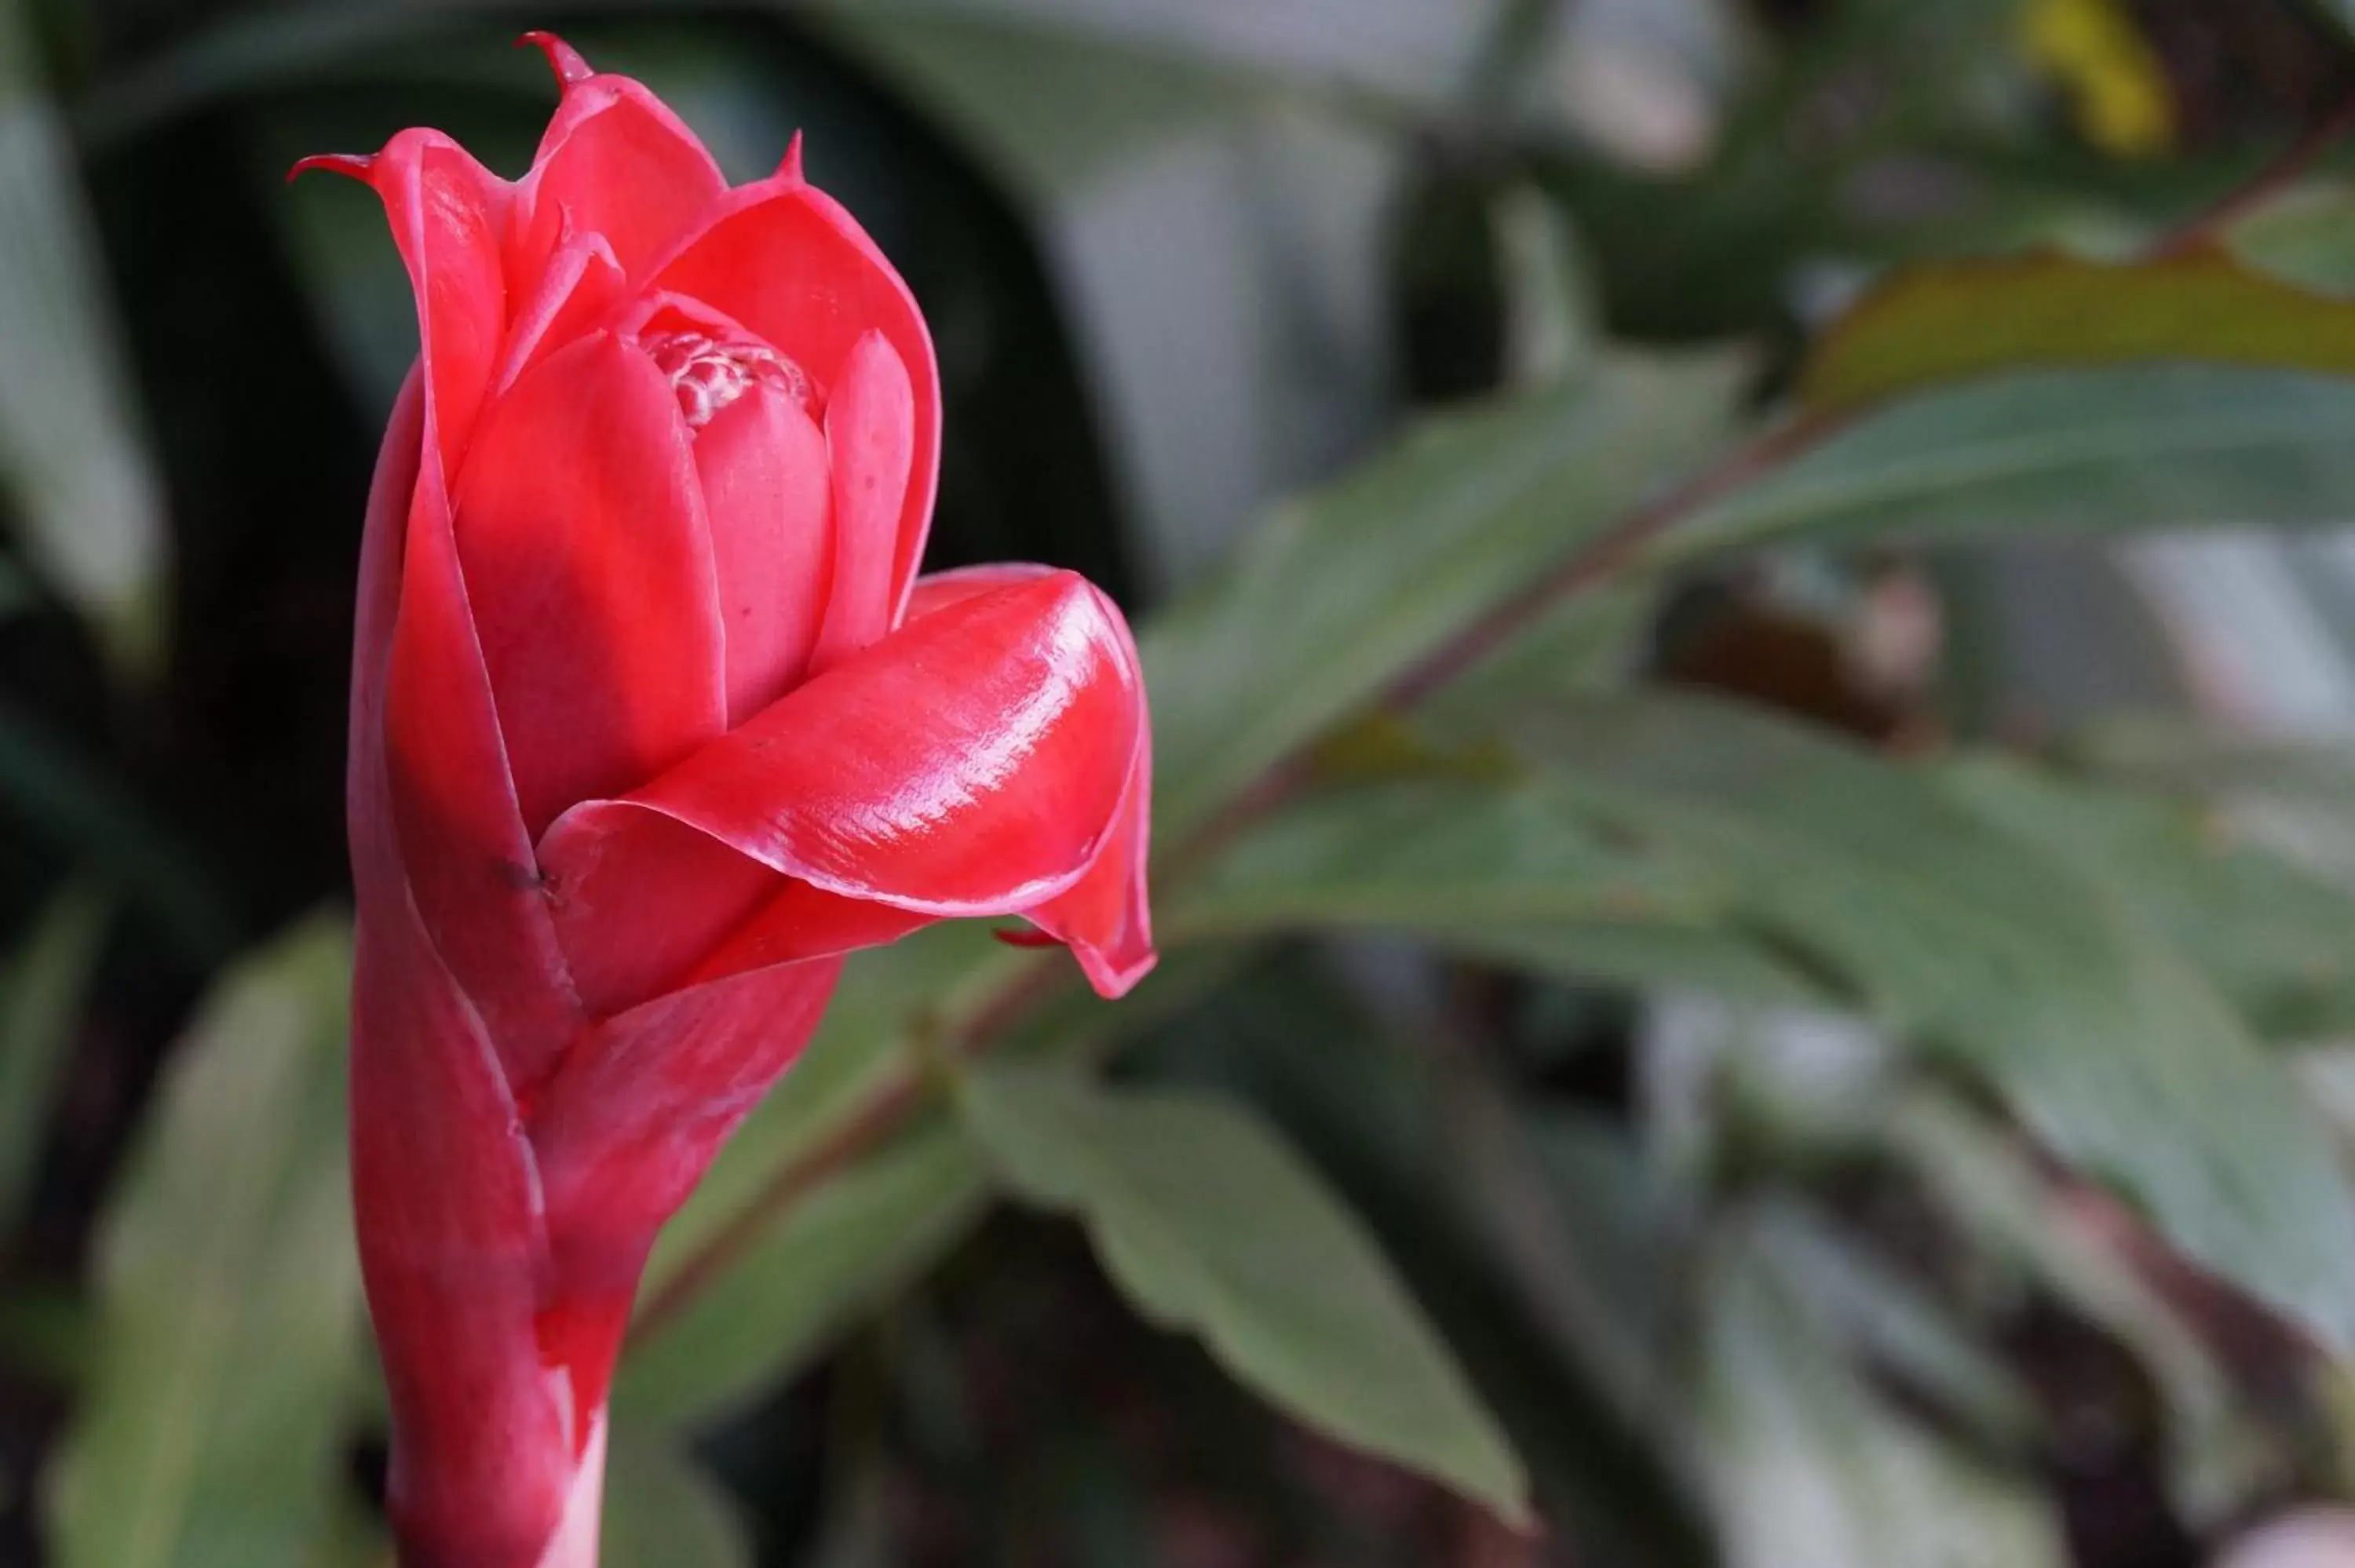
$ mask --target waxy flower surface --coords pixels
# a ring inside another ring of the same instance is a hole
[[[823,1011],[844,955],[944,916],[1018,915],[1070,948],[1100,992],[1120,994],[1153,962],[1144,879],[1150,763],[1145,697],[1128,629],[1103,594],[1071,573],[1016,565],[918,577],[940,450],[939,383],[926,326],[900,277],[845,211],[805,181],[796,152],[772,178],[731,189],[695,137],[649,92],[542,37],[564,95],[529,173],[505,182],[435,131],[403,131],[377,156],[308,159],[366,181],[383,201],[418,300],[421,354],[388,429],[366,525],[353,686],[348,811],[359,922],[352,1076],[354,1178],[362,1261],[393,1407],[390,1504],[408,1568],[511,1568],[592,1563],[607,1385],[647,1249],[734,1125],[799,1052]]]

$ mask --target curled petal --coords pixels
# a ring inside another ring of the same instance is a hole
[[[1050,939],[1069,947],[1094,988],[1108,998],[1122,996],[1148,972],[1156,963],[1147,893],[1152,767],[1150,723],[1140,723],[1135,752],[1113,828],[1091,867],[1071,889],[1021,913]],[[969,567],[919,578],[907,610],[911,622],[939,612],[975,596],[1047,575],[1047,567],[1016,564]],[[1113,620],[1132,666],[1137,662],[1134,641],[1124,619],[1114,616]],[[1020,944],[1021,938],[1009,933],[1005,939]]]
[[[596,74],[582,56],[568,43],[553,33],[544,30],[532,30],[521,35],[517,43],[539,48],[546,58],[560,86],[567,87],[585,81]]]
[[[306,158],[295,168],[325,167],[360,178],[376,191],[385,206],[394,238],[410,276],[420,319],[421,359],[426,369],[428,437],[444,476],[453,473],[491,379],[506,329],[509,305],[502,252],[513,196],[512,187],[490,174],[448,137],[432,130],[403,130],[374,158]]]
[[[1041,932],[1069,948],[1094,989],[1108,999],[1123,996],[1150,971],[1158,959],[1153,942],[1147,891],[1151,767],[1149,733],[1141,742],[1111,835],[1087,873],[1067,891],[1022,912]]]
[[[839,387],[858,344],[870,332],[881,334],[908,374],[911,407],[910,473],[890,549],[890,597],[894,621],[916,573],[933,505],[939,458],[940,399],[937,368],[928,331],[911,294],[870,238],[837,204],[803,181],[797,159],[789,157],[787,166],[770,179],[730,190],[707,216],[705,225],[655,269],[655,286],[701,300],[748,326],[826,387]]]
[[[532,170],[517,185],[510,271],[518,279],[532,279],[569,234],[600,234],[633,281],[644,278],[648,264],[673,249],[727,190],[725,179],[698,139],[651,91],[626,77],[591,73],[579,55],[549,35],[541,35],[563,86],[563,98],[539,147]]]
[[[613,793],[670,766],[726,726],[724,662],[710,549],[690,447],[666,377],[636,348],[601,332],[549,356],[497,402],[469,455],[457,496],[457,539],[524,820],[536,832],[572,801]]]
[[[1036,909],[1078,885],[1119,829],[1135,777],[1144,726],[1141,679],[1118,614],[1093,587],[1071,573],[1045,572],[1006,579],[956,599],[812,680],[635,793],[573,808],[541,840],[540,861],[558,883],[559,924],[571,944],[587,927],[641,919],[630,895],[677,845],[670,823],[690,828],[755,863],[825,893],[924,916],[998,915]],[[785,910],[778,924],[805,923],[807,911]]]

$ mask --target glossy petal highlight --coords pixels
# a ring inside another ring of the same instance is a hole
[[[645,853],[641,816],[651,813],[690,826],[767,867],[831,892],[932,915],[991,915],[1027,909],[1068,890],[1086,872],[1114,825],[1131,776],[1144,719],[1140,679],[1116,616],[1096,590],[1071,573],[1055,573],[991,588],[917,621],[814,680],[628,798],[575,807],[542,840],[541,863],[568,887],[627,885],[615,869]]]

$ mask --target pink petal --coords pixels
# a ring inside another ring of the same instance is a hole
[[[826,891],[931,915],[989,915],[1028,909],[1067,891],[1083,876],[1114,828],[1132,779],[1144,722],[1141,681],[1116,609],[1074,574],[1052,573],[978,592],[903,629],[796,690],[625,800],[589,802],[566,813],[541,842],[541,860],[573,905],[594,868],[614,901],[570,910],[566,921],[631,917],[621,895],[653,835],[642,819],[652,814],[690,826],[766,866]]]
[[[730,723],[743,723],[799,682],[808,667],[835,568],[827,440],[794,397],[762,385],[718,412],[695,439],[695,459],[711,532],[724,632]]]
[[[349,822],[358,912],[352,1046],[353,1182],[362,1262],[392,1404],[394,1444],[389,1500],[399,1530],[421,1560],[529,1563],[556,1523],[575,1466],[571,1434],[539,1371],[533,1321],[537,1282],[544,1270],[538,1178],[498,1058],[428,937],[408,886],[385,747],[387,675],[402,586],[403,514],[419,477],[425,397],[413,376],[390,422],[371,500],[363,555],[353,694]]]
[[[553,1291],[564,1308],[549,1324],[572,1350],[576,1392],[583,1404],[600,1404],[648,1247],[656,1231],[689,1193],[729,1134],[799,1054],[818,1022],[839,972],[839,959],[770,969],[669,993],[604,1023],[555,1080],[534,1121],[549,1215],[557,1244]]]
[[[521,1137],[497,1061],[424,938],[414,910],[388,909],[384,898],[363,897],[355,980],[351,1084],[353,1185],[361,1259],[391,1403],[394,1439],[389,1499],[398,1530],[420,1560],[530,1564],[557,1521],[576,1459],[571,1424],[542,1373],[535,1319],[538,1282],[546,1270],[530,1148]]]
[[[675,763],[725,728],[725,667],[710,549],[691,451],[667,379],[641,352],[602,332],[549,356],[494,406],[472,450],[457,494],[457,540],[525,822],[536,832],[573,801],[618,792]]]
[[[855,344],[827,407],[826,438],[831,466],[835,528],[832,586],[812,665],[821,671],[879,640],[894,625],[901,603],[896,556],[913,453],[913,400],[907,371],[883,334],[870,331]]]
[[[704,227],[655,270],[658,287],[695,297],[741,322],[799,365],[824,387],[839,387],[856,345],[871,331],[883,334],[909,376],[912,405],[910,477],[895,530],[890,578],[895,616],[920,562],[936,489],[940,415],[938,375],[929,334],[914,300],[878,248],[838,205],[803,181],[797,160],[792,159],[771,179],[735,188],[706,215]]]
[[[608,322],[626,301],[625,281],[620,266],[602,235],[577,235],[559,248],[541,271],[535,291],[513,321],[492,390],[494,397],[505,393],[526,371],[546,356]]]
[[[1109,999],[1124,995],[1150,971],[1158,959],[1153,943],[1147,890],[1151,768],[1149,737],[1141,740],[1127,789],[1124,792],[1114,831],[1088,872],[1071,889],[1021,913],[1043,932],[1069,947],[1094,990]]]
[[[532,279],[569,233],[601,235],[631,279],[643,279],[651,262],[673,250],[727,190],[726,181],[698,137],[645,88],[631,79],[609,74],[577,77],[564,63],[580,58],[559,43],[551,53],[564,81],[562,101],[543,139],[532,169],[518,185],[512,255],[514,275]]]
[[[325,166],[365,179],[381,198],[416,296],[429,398],[427,429],[445,477],[455,472],[500,353],[510,310],[501,249],[509,217],[513,187],[491,175],[453,142],[436,131],[414,128],[399,132],[373,159],[308,158],[296,167]]]
[[[933,922],[939,916],[822,890],[807,883],[783,877],[774,884],[775,890],[751,916],[734,926],[722,944],[711,949],[694,971],[695,980],[707,980],[773,965],[798,962],[887,944]]]
[[[1093,987],[1107,998],[1122,996],[1150,971],[1157,959],[1152,940],[1146,871],[1149,853],[1151,767],[1150,720],[1140,726],[1135,754],[1112,832],[1086,874],[1067,891],[1021,913],[1050,938],[1070,947]],[[1051,569],[1027,564],[993,564],[926,576],[915,583],[907,612],[911,622],[1007,585],[1037,580]],[[1137,657],[1125,620],[1114,612],[1111,615],[1133,666]],[[743,942],[758,924],[734,940]]]
[[[732,931],[755,916],[786,879],[694,829],[652,813],[639,813],[629,832],[587,843],[552,876],[556,927],[587,1007],[599,1016],[621,1012],[682,983]]]
[[[355,701],[349,756],[379,758],[385,797],[368,807],[397,837],[406,905],[412,897],[435,948],[487,1030],[511,1084],[529,1083],[566,1050],[582,1022],[508,776],[506,758],[460,569],[438,464],[421,464],[412,450],[405,468],[414,490],[389,489],[392,460],[381,463],[368,524],[355,679],[369,683]],[[388,434],[388,443],[404,440],[404,420],[423,415],[422,376],[413,376]]]

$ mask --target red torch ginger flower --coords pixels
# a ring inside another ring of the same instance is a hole
[[[403,131],[378,155],[305,160],[362,179],[382,197],[418,300],[421,354],[389,429],[368,512],[359,591],[347,803],[359,923],[351,1115],[358,1236],[394,1415],[389,1501],[408,1568],[581,1568],[593,1562],[606,1387],[645,1254],[731,1128],[799,1052],[824,1008],[844,955],[944,916],[1018,915],[1070,948],[1100,992],[1124,992],[1154,961],[1143,883],[1150,763],[1144,694],[1128,629],[1106,597],[1073,574],[1019,565],[917,577],[938,468],[939,384],[926,326],[901,280],[847,213],[805,181],[795,154],[770,179],[730,189],[698,141],[648,91],[540,36],[564,91],[531,171],[510,185],[434,131]]]

